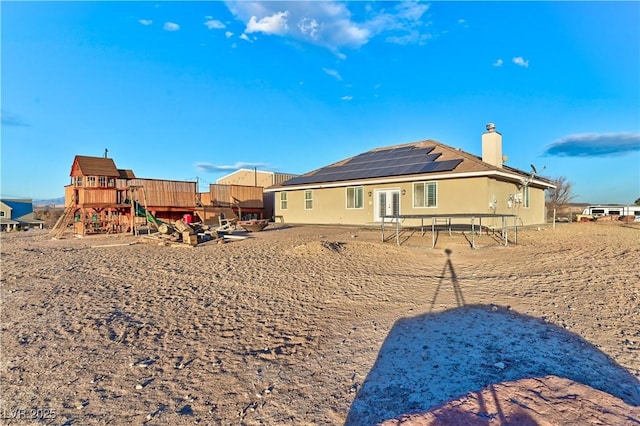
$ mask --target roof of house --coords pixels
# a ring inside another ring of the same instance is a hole
[[[414,176],[470,174],[476,175],[485,173],[490,174],[497,172],[508,175],[515,179],[530,177],[529,173],[507,166],[500,168],[482,161],[480,157],[446,145],[434,140],[427,140],[417,142],[373,149],[364,153],[343,160],[288,180],[274,187],[285,188],[306,185],[339,183],[337,182],[389,178],[401,178]],[[546,179],[536,178],[538,184],[546,186],[552,183]]]
[[[134,173],[133,170],[129,169],[118,169],[120,179],[132,179],[136,178]]]
[[[21,222],[17,221],[10,219],[2,217],[0,217],[0,224],[19,225],[20,223]]]
[[[11,218],[14,219],[19,218],[28,214],[33,213],[33,205],[31,199],[8,199],[4,198],[0,200],[6,205],[12,209],[11,214]]]
[[[95,157],[76,155],[73,164],[77,164],[80,171],[83,176],[98,176],[119,177],[120,174],[112,158]],[[72,171],[73,173],[73,166]]]

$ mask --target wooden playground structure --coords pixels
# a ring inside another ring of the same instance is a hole
[[[263,188],[243,185],[211,185],[209,193],[197,193],[197,182],[140,178],[136,177],[132,170],[117,168],[112,158],[103,157],[78,156],[74,158],[70,173],[71,183],[65,187],[65,209],[51,232],[54,238],[62,238],[65,233],[70,232],[77,235],[134,233],[141,227],[152,227],[157,230],[161,224],[174,224],[179,220],[188,225],[198,222],[208,225],[217,224],[220,228],[235,226],[235,222],[243,219],[252,220],[262,219],[262,198]]]

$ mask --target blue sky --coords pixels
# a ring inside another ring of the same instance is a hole
[[[159,2],[1,2],[2,195],[47,198],[63,196],[74,154],[102,156],[106,147],[119,168],[131,168],[139,177],[199,180],[203,189],[238,166],[291,173],[304,173],[373,148],[431,138],[480,156],[480,139],[486,123],[493,121],[501,134],[508,165],[528,171],[531,164],[548,177],[566,176],[574,187],[575,201],[594,203],[631,203],[640,197],[640,2],[631,2]]]

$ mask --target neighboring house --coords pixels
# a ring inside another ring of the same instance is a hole
[[[44,222],[34,218],[32,199],[3,199],[0,200],[0,231],[10,231],[18,229],[38,228],[43,229]]]
[[[380,223],[383,215],[418,215],[483,214],[516,215],[518,225],[545,224],[545,190],[555,187],[552,181],[503,165],[502,136],[490,122],[482,138],[482,158],[431,140],[375,149],[288,180],[265,190],[275,194],[276,203],[275,214],[282,216],[286,223],[370,225]],[[418,224],[420,220],[408,219],[402,223],[407,225]],[[488,225],[500,225],[484,221]],[[500,217],[492,220],[498,222]]]
[[[220,178],[215,182],[220,185],[228,185],[251,186],[264,188],[268,188],[281,183],[298,175],[292,174],[264,171],[253,169],[241,169]],[[274,193],[267,192],[263,192],[263,217],[273,219],[275,214],[275,197]]]

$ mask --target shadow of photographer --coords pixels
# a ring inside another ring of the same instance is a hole
[[[430,305],[429,312],[432,312],[445,279],[447,270],[449,271],[450,277],[457,306],[461,307],[465,305],[465,300],[454,268],[451,259],[452,250],[448,249],[444,250],[447,257],[442,273],[440,275],[440,279],[438,283],[432,300]]]
[[[631,405],[640,406],[640,381],[595,346],[576,334],[537,318],[515,312],[509,308],[492,305],[466,305],[451,258],[452,250],[446,249],[447,258],[427,314],[397,320],[380,348],[376,362],[370,370],[351,407],[345,425],[371,425],[409,413],[424,412],[454,398],[473,392],[478,404],[504,424],[536,425],[536,421],[530,417],[527,410],[511,407],[507,417],[502,408],[496,389],[506,382],[551,376],[575,382],[612,395]],[[457,307],[440,312],[432,312],[438,298],[442,296],[450,278]],[[465,420],[466,413],[460,411],[455,424],[483,424],[475,414]],[[484,399],[486,395],[493,395],[488,401]]]

